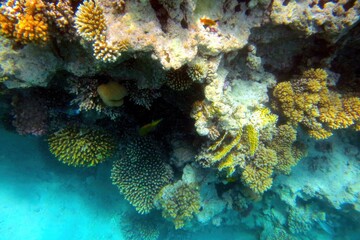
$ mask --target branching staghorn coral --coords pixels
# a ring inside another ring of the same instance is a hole
[[[1,13],[0,12],[1,34],[16,41],[25,44],[32,43],[44,44],[48,42],[51,35],[60,36],[66,33],[68,38],[70,38],[73,31],[72,25],[73,23],[73,12],[71,6],[70,0],[63,0],[57,1],[53,0],[49,1],[37,0],[9,0],[0,7]]]
[[[106,26],[104,13],[102,8],[99,4],[97,0],[85,0],[79,7],[76,13],[75,26],[79,35],[88,41],[93,42],[94,55],[96,59],[105,61],[106,62],[112,62],[116,61],[123,51],[127,50],[129,46],[129,42],[125,40],[117,42],[115,45],[108,42],[106,36]]]
[[[114,153],[115,147],[115,142],[112,136],[106,132],[101,130],[85,128],[67,127],[56,132],[49,136],[48,141],[50,151],[61,161],[66,164],[74,166],[94,166],[104,161]]]
[[[321,69],[311,69],[304,72],[301,77],[296,78],[291,81],[283,82],[276,85],[273,93],[275,98],[274,107],[286,117],[292,124],[305,126],[308,131],[309,135],[317,139],[325,139],[332,135],[332,131],[336,129],[346,128],[355,124],[360,120],[360,99],[356,97],[347,97],[328,89],[327,84],[327,73]]]
[[[194,214],[198,213],[200,208],[200,193],[198,187],[195,183],[189,184],[185,183],[181,181],[181,180],[173,184],[165,186],[158,195],[156,201],[158,201],[162,210],[162,214],[164,218],[170,219],[175,225],[175,229],[179,229],[184,227],[187,221],[191,220]]]
[[[126,199],[134,206],[139,213],[146,214],[150,212],[154,207],[154,201],[155,197],[165,185],[169,184],[172,178],[172,171],[169,165],[165,163],[164,154],[158,143],[153,139],[149,137],[136,137],[128,142],[123,153],[123,157],[114,163],[111,173],[111,177],[113,184],[117,186]]]

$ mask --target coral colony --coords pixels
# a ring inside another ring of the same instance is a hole
[[[282,203],[287,212],[274,214],[268,206],[261,208],[256,206],[272,199],[271,193],[280,194],[281,178],[292,173],[292,169],[307,156],[310,142],[333,138],[336,133],[346,130],[352,134],[360,129],[360,89],[358,60],[360,41],[359,26],[360,2],[348,0],[332,1],[310,0],[306,1],[254,0],[245,1],[225,0],[79,0],[8,0],[1,3],[0,24],[0,54],[1,94],[11,107],[9,118],[14,130],[23,135],[44,136],[47,140],[50,152],[60,161],[70,167],[94,168],[106,161],[113,165],[109,177],[121,194],[139,214],[132,228],[138,230],[127,239],[159,239],[160,230],[143,220],[151,212],[157,212],[177,229],[199,228],[206,225],[235,225],[241,223],[241,218],[267,210],[268,225],[258,222],[248,229],[263,229],[261,239],[307,239],[312,239],[311,230],[335,234],[326,223],[326,213],[320,209],[316,215],[308,208],[297,207],[295,203],[296,194]],[[342,204],[350,204],[359,214],[360,204],[358,200],[343,200]],[[312,197],[327,198],[309,188],[308,199]],[[353,196],[360,194],[360,187],[351,189]],[[272,227],[272,233],[265,234]]]

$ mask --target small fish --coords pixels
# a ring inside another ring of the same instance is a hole
[[[159,119],[154,121],[153,121],[150,123],[146,124],[139,129],[138,132],[140,136],[144,136],[153,131],[154,131],[157,126],[162,120],[163,119]]]
[[[202,23],[205,28],[208,27],[215,27],[217,24],[218,20],[213,20],[205,17],[201,17],[203,18],[200,18],[200,22]]]

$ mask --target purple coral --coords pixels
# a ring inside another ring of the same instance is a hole
[[[39,97],[31,96],[27,97],[21,96],[16,96],[13,100],[13,112],[12,112],[14,119],[12,123],[16,130],[19,134],[24,135],[31,134],[37,136],[43,135],[47,132],[48,126],[48,108],[45,99]]]

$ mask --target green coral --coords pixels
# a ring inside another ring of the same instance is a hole
[[[176,229],[183,228],[186,222],[192,219],[194,214],[198,213],[200,208],[200,195],[198,187],[196,184],[187,184],[179,181],[174,184],[168,185],[163,188],[158,197],[158,199],[161,205],[163,217],[171,220],[174,224]]]
[[[160,144],[150,137],[136,137],[129,141],[125,148],[123,157],[114,163],[111,173],[111,177],[113,184],[117,185],[120,191],[124,196],[136,209],[139,213],[144,214],[149,213],[154,206],[154,197],[160,192],[161,188],[170,183],[172,176],[172,172],[170,166],[165,163],[164,153],[160,147]]]
[[[74,166],[94,166],[104,161],[104,160],[112,155],[115,149],[115,142],[112,136],[108,133],[102,130],[85,128],[67,127],[56,132],[48,137],[49,149],[61,162]]]

